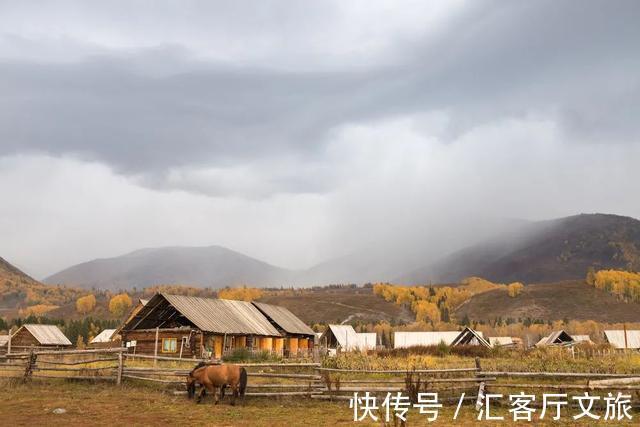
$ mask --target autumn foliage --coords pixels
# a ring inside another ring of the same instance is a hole
[[[592,286],[610,293],[627,302],[640,302],[640,273],[616,270],[601,270],[594,273],[591,270],[588,274],[587,281]]]
[[[127,312],[132,305],[132,301],[127,293],[123,293],[113,296],[109,303],[109,310],[114,316],[121,317]]]
[[[84,314],[91,313],[89,312],[93,311],[96,305],[96,300],[95,295],[91,294],[86,296],[78,298],[76,302],[76,309],[79,313]]]
[[[218,298],[222,299],[235,300],[248,301],[252,301],[260,298],[263,294],[262,290],[255,288],[239,287],[241,288],[224,288],[218,292]]]
[[[513,298],[517,297],[522,291],[524,287],[525,286],[521,283],[519,282],[515,282],[508,285],[507,286],[507,291],[509,296]]]

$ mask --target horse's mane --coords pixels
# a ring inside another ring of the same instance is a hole
[[[192,374],[197,370],[207,365],[207,364],[208,363],[201,361],[191,370],[189,374],[191,375]]]

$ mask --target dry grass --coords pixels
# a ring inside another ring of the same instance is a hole
[[[22,385],[0,383],[0,412],[6,425],[45,425],[49,426],[104,425],[188,425],[247,426],[331,426],[355,425],[365,426],[382,424],[368,422],[354,423],[352,410],[348,406],[348,402],[327,402],[308,399],[262,399],[248,398],[243,404],[233,407],[226,401],[215,407],[210,399],[198,405],[182,396],[176,396],[158,389],[146,387],[136,388],[129,386],[121,387],[57,381],[38,382]],[[464,406],[457,421],[452,421],[455,404],[447,404],[441,412],[436,425],[474,426],[479,424],[476,420],[477,414],[471,405]],[[409,414],[410,425],[428,425],[424,415],[412,410]],[[508,419],[506,408],[500,408],[498,413],[507,417],[505,422],[497,423],[483,422],[479,425],[517,425]],[[553,425],[577,425],[569,416],[574,411],[569,410],[561,422]],[[52,412],[56,408],[63,408],[68,412],[58,415]],[[628,424],[636,423],[640,414],[634,413],[636,419]],[[593,425],[590,421],[578,425]],[[551,425],[542,423],[536,421],[536,425]]]

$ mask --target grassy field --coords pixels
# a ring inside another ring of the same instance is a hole
[[[578,320],[592,320],[611,323],[620,322],[636,322],[640,320],[640,308],[637,304],[621,302],[613,295],[588,285],[582,281],[568,281],[564,282],[527,285],[519,296],[512,298],[503,290],[495,290],[475,295],[458,309],[455,314],[461,320],[466,314],[470,319],[479,320],[488,320],[500,317],[504,319],[511,318],[516,319],[529,317],[534,319],[557,320],[567,319]]]
[[[411,322],[416,318],[408,309],[386,301],[378,296],[374,295],[370,287],[350,288],[352,287],[336,288],[327,287],[325,288],[296,290],[290,295],[283,293],[263,297],[259,301],[286,307],[306,323],[311,325],[317,323],[340,323],[346,319],[364,322],[376,322],[382,320],[397,322]]]
[[[24,385],[5,382],[0,384],[0,412],[4,425],[46,425],[50,426],[103,425],[192,425],[241,426],[357,426],[383,425],[378,422],[353,422],[353,412],[347,401],[337,402],[316,401],[309,399],[279,399],[247,398],[244,403],[232,408],[226,400],[215,407],[210,399],[198,405],[183,396],[175,396],[165,391],[144,387],[101,385],[51,380],[45,382],[37,381]],[[471,405],[463,406],[457,420],[452,421],[456,404],[446,404],[436,422],[429,424],[424,416],[413,410],[408,413],[408,425],[456,425],[461,426],[484,425],[531,425],[527,423],[515,424],[505,408],[498,408],[497,415],[505,415],[505,422],[476,421],[477,414]],[[535,425],[593,425],[588,421],[577,423],[570,417],[576,410],[566,410],[560,423],[535,421]],[[637,425],[640,414],[636,412],[633,420],[626,425]],[[52,413],[55,408],[63,408],[67,411],[63,414]],[[607,425],[620,425],[620,423],[603,423]]]

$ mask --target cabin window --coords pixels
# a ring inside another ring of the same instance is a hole
[[[175,353],[177,350],[177,338],[163,338],[162,341],[162,352],[165,353]]]

